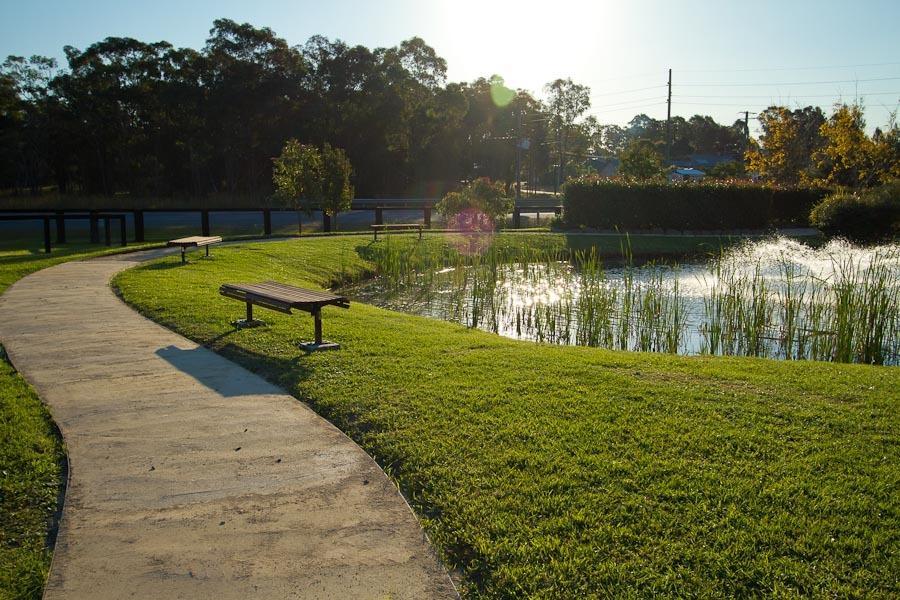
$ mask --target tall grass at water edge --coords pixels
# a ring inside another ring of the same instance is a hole
[[[897,365],[900,353],[900,246],[883,246],[864,251],[837,243],[817,251],[783,239],[726,251],[700,267],[657,264],[634,265],[625,246],[623,264],[607,267],[594,249],[574,251],[557,244],[493,243],[474,251],[449,243],[419,243],[389,239],[369,249],[377,276],[375,282],[355,288],[365,299],[403,310],[443,318],[509,336],[542,342],[642,351],[750,356]]]

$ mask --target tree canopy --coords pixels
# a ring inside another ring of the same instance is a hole
[[[589,114],[590,89],[569,79],[558,78],[546,85],[546,102],[525,91],[512,89],[497,74],[470,82],[447,82],[447,63],[423,40],[415,36],[393,47],[372,49],[318,36],[294,47],[270,29],[218,18],[202,49],[178,48],[165,41],[147,42],[126,37],[109,37],[82,49],[65,47],[65,66],[45,57],[10,57],[0,65],[0,191],[32,194],[50,186],[63,193],[153,197],[229,197],[263,203],[277,193],[273,170],[287,140],[318,148],[340,148],[353,167],[355,189],[365,197],[419,196],[438,197],[482,176],[501,182],[507,190],[516,180],[517,154],[525,186],[552,188],[615,157],[630,162],[636,147],[660,149],[666,142],[665,122],[640,113],[625,126],[605,124]],[[752,170],[775,182],[821,181],[865,186],[896,177],[900,136],[894,123],[873,137],[859,138],[860,122],[852,113],[827,120],[820,109],[772,107],[759,116],[764,133],[747,155]],[[743,120],[723,126],[707,116],[672,117],[672,158],[676,163],[699,153],[741,160],[748,142]],[[865,161],[849,163],[847,153],[864,148]]]

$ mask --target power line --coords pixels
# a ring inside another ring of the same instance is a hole
[[[701,82],[685,83],[678,84],[687,87],[739,87],[782,86],[815,85],[850,83],[860,83],[878,81],[891,81],[900,80],[900,77],[882,77],[877,78],[842,80],[820,81],[794,82],[756,83],[741,83],[731,82],[727,83],[709,82],[699,83]]]
[[[709,98],[713,99],[717,98],[726,99],[730,98],[741,99],[749,99],[758,98],[763,99],[768,98],[772,98],[773,94],[765,95],[687,95],[675,94],[674,97],[681,98],[697,98],[704,99]],[[805,94],[793,96],[795,98],[832,98],[840,94],[813,94],[811,95]],[[893,92],[859,92],[858,95],[863,96],[892,95],[896,95],[900,96],[900,90]]]
[[[851,68],[879,67],[900,65],[900,62],[887,62],[883,63],[874,63],[847,65],[817,66],[791,67],[755,68],[729,69],[678,69],[679,72],[690,73],[705,73],[728,72],[764,72],[771,71],[776,72],[791,71],[814,70],[840,69]]]
[[[594,106],[594,108],[599,108],[612,107],[619,106],[627,104],[637,104],[644,103],[652,101],[660,100],[660,97],[650,97],[623,101],[601,105]]]
[[[638,88],[613,92],[595,93],[591,96],[602,96],[619,95],[623,94],[662,88],[667,87],[663,83],[662,85],[658,85],[640,88]]]
[[[667,104],[664,100],[656,103],[634,106],[630,106],[618,108],[614,108],[602,111],[600,112],[610,113],[619,112],[629,110],[636,110],[636,109],[653,107],[666,105]]]

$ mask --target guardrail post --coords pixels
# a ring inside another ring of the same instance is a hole
[[[110,217],[106,216],[108,217],[104,217],[104,222],[105,244],[107,246],[111,246],[111,236],[110,221]]]
[[[44,245],[44,249],[47,254],[51,253],[50,225],[50,217],[44,217],[43,220]]]
[[[65,224],[64,211],[56,211],[56,240],[57,244],[62,244],[66,243],[66,231]]]
[[[426,205],[423,210],[424,214],[424,226],[429,229],[431,228],[431,216],[432,208],[430,205]]]
[[[202,210],[201,213],[201,231],[203,236],[210,236],[209,210]]]
[[[138,210],[133,212],[134,223],[135,237],[135,242],[144,242],[145,233],[144,230],[144,215],[143,211]]]
[[[383,224],[383,208],[380,206],[376,206],[375,211],[375,225],[379,225]]]
[[[98,217],[96,211],[91,211],[89,215],[90,237],[90,242],[95,244],[99,242],[99,224]]]
[[[264,231],[264,235],[271,236],[272,232],[271,217],[271,209],[263,209]]]
[[[331,232],[331,216],[324,211],[323,212],[323,230],[326,232]]]

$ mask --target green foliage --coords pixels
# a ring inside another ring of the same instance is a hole
[[[705,170],[708,177],[720,179],[731,179],[746,177],[746,165],[740,161],[729,161],[716,164]]]
[[[889,182],[900,177],[900,130],[893,123],[886,134],[880,131],[872,138],[866,135],[862,106],[857,104],[849,105],[844,104],[837,107],[827,122],[823,123],[820,130],[824,143],[815,155],[817,171],[817,180],[826,185],[856,188],[870,186]]]
[[[566,165],[574,130],[575,121],[590,108],[590,88],[573,82],[571,78],[554,80],[545,86],[545,90],[549,97],[548,106],[548,111],[552,118],[551,123],[556,135],[556,159],[558,163],[557,184],[565,182],[567,178],[566,173]]]
[[[636,140],[629,144],[620,156],[621,165],[619,171],[622,176],[629,180],[646,181],[659,178],[663,175],[662,158],[653,143],[647,140]]]
[[[796,185],[806,178],[812,165],[812,154],[823,144],[819,128],[826,120],[820,108],[810,106],[792,111],[784,107],[774,106],[762,112],[758,118],[762,132],[759,144],[753,142],[746,154],[748,169],[770,182],[785,185]]]
[[[827,197],[814,207],[810,214],[810,222],[827,234],[843,236],[855,241],[870,242],[888,239],[896,239],[900,234],[900,180],[880,187],[859,191],[843,190]]]
[[[277,197],[284,202],[293,204],[298,210],[302,208],[308,213],[314,208],[322,209],[329,216],[350,208],[353,196],[353,188],[350,183],[352,167],[343,150],[331,147],[327,142],[321,150],[309,145],[300,144],[296,139],[291,139],[286,142],[281,155],[274,160],[273,179]]]
[[[483,177],[475,180],[459,191],[446,194],[435,207],[440,213],[451,219],[469,211],[476,211],[487,217],[490,222],[492,228],[498,221],[512,210],[514,205],[514,199],[508,196],[501,182],[493,182],[489,178]]]
[[[709,230],[760,229],[778,226],[806,226],[810,209],[826,194],[825,190],[814,188],[780,188],[757,185],[713,182],[682,184],[658,183],[632,183],[589,177],[568,182],[564,196],[564,220],[568,227],[633,230],[652,229]]]
[[[295,139],[290,139],[285,144],[280,156],[274,159],[273,172],[273,181],[275,189],[275,196],[285,204],[310,213],[314,204],[320,201],[322,194],[322,158],[320,153],[314,146],[301,144]]]
[[[124,297],[138,309],[285,387],[354,438],[395,478],[449,565],[461,571],[469,598],[704,597],[894,597],[896,589],[895,523],[899,508],[894,483],[897,479],[900,372],[895,368],[739,358],[681,357],[517,342],[456,325],[353,303],[349,310],[325,309],[327,335],[343,344],[340,352],[304,355],[294,343],[313,323],[295,315],[267,314],[268,328],[235,331],[230,324],[241,307],[216,293],[223,277],[250,281],[273,277],[297,285],[327,285],[336,279],[372,268],[355,251],[372,243],[347,237],[223,247],[213,261],[201,261],[186,269],[141,268],[121,274],[116,281]]]

